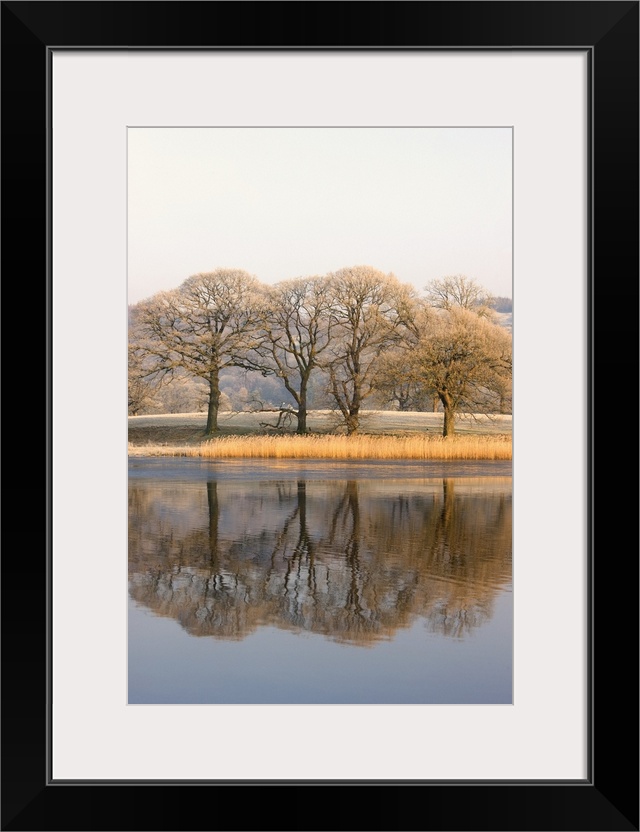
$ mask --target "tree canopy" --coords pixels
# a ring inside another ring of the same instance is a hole
[[[485,317],[490,317],[494,299],[483,287],[474,280],[464,275],[457,274],[430,281],[425,288],[428,300],[431,306],[446,310],[454,308],[461,308],[473,311]]]

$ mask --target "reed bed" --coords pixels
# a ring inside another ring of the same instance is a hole
[[[210,459],[230,458],[267,459],[402,460],[512,460],[512,438],[510,434],[494,435],[455,435],[447,438],[432,435],[416,436],[381,436],[367,435],[347,436],[343,435],[229,436],[211,439],[196,446],[137,446],[129,449],[132,455],[153,455],[195,457]]]

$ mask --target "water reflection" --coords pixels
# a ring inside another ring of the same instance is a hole
[[[511,585],[512,515],[510,477],[481,478],[304,480],[175,482],[140,478],[129,482],[129,575],[131,597],[157,614],[174,618],[192,635],[239,640],[263,625],[322,634],[333,640],[366,646],[388,638],[420,617],[431,632],[459,638],[491,618],[494,599]]]

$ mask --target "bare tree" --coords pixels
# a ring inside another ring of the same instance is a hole
[[[427,299],[432,307],[448,310],[456,307],[471,310],[484,317],[492,317],[493,297],[479,284],[474,280],[463,275],[459,274],[431,281],[426,287]]]
[[[150,368],[150,377],[161,378],[184,372],[204,380],[208,386],[208,403],[205,435],[211,435],[218,430],[217,416],[220,405],[220,371],[229,366],[253,366],[249,357],[259,342],[260,309],[262,301],[261,287],[256,278],[241,270],[220,268],[212,272],[195,274],[184,281],[178,289],[168,292],[161,292],[137,305],[136,312],[140,335],[138,348],[145,357]]]
[[[512,343],[510,334],[502,327],[468,309],[454,307],[444,310],[423,309],[422,323],[417,330],[424,333],[417,342],[414,349],[407,353],[407,362],[404,379],[437,394],[444,408],[443,436],[451,436],[455,430],[455,417],[459,412],[494,413],[503,411],[506,397],[510,396],[512,372]]]
[[[314,370],[318,367],[322,354],[328,347],[328,322],[329,294],[327,281],[321,277],[315,276],[280,282],[268,290],[267,299],[264,309],[264,339],[259,351],[267,360],[265,367],[279,377],[296,404],[297,434],[307,433],[307,406],[309,381]]]
[[[409,286],[399,282],[395,276],[381,272],[369,266],[357,266],[342,269],[328,276],[331,301],[329,329],[330,344],[323,364],[329,375],[329,390],[349,435],[357,432],[360,422],[360,411],[364,400],[373,390],[376,369],[382,353],[401,339],[410,315],[413,291]]]

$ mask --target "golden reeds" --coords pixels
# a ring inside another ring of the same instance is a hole
[[[129,446],[129,455],[177,456],[207,458],[282,459],[386,460],[510,460],[512,456],[512,438],[510,434],[494,435],[456,435],[447,437],[428,435],[420,436],[324,435],[246,436],[228,436],[212,439],[195,446]]]

